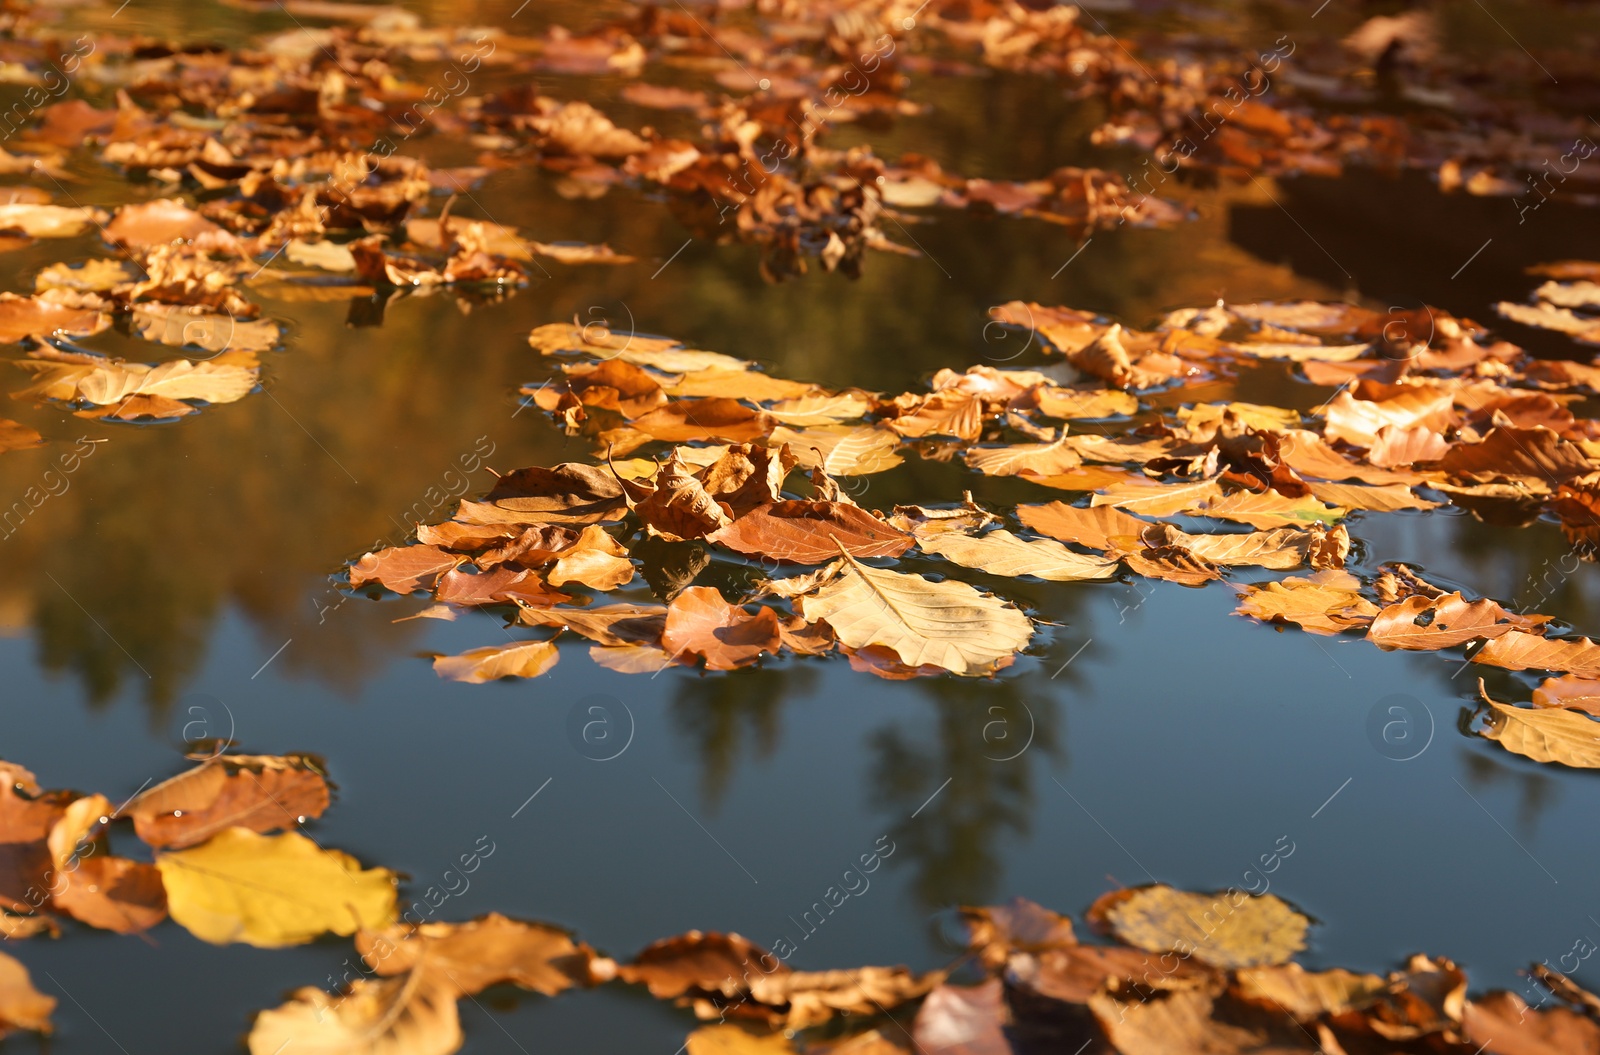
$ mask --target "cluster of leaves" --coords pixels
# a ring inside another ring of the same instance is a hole
[[[559,364],[559,375],[525,392],[571,432],[593,436],[600,461],[507,473],[482,500],[464,500],[452,521],[420,527],[416,544],[369,553],[351,568],[351,583],[375,582],[400,593],[428,589],[440,604],[422,614],[452,618],[457,606],[515,605],[518,622],[588,637],[595,660],[618,671],[653,672],[675,663],[728,671],[769,654],[843,652],[855,667],[886,677],[995,673],[1029,643],[1035,627],[1025,614],[969,584],[882,567],[887,559],[933,559],[993,576],[1105,582],[1121,572],[1199,587],[1244,566],[1308,576],[1239,583],[1239,614],[1326,635],[1360,631],[1383,649],[1473,649],[1476,663],[1565,674],[1539,690],[1536,710],[1491,708],[1486,735],[1533,759],[1593,766],[1593,731],[1583,711],[1600,695],[1600,645],[1562,635],[1551,619],[1436,586],[1403,564],[1359,575],[1347,565],[1350,514],[1433,510],[1448,501],[1500,524],[1550,517],[1587,550],[1600,535],[1600,432],[1571,408],[1600,382],[1596,365],[1535,360],[1471,322],[1424,308],[1404,317],[1337,303],[1229,304],[1171,313],[1155,331],[1136,331],[1072,309],[1013,303],[993,309],[999,322],[1029,326],[1043,347],[1066,361],[1039,369],[940,370],[927,391],[887,395],[776,379],[743,360],[662,340],[561,323],[535,328],[529,344]],[[970,498],[955,506],[898,506],[886,514],[862,508],[836,478],[861,479],[899,466],[907,448],[930,460],[961,459],[970,471],[1067,493],[1064,500],[1017,505],[1011,525]],[[438,659],[441,675],[473,681],[548,671],[559,654],[548,636]],[[1203,398],[1213,389],[1275,364],[1332,393],[1312,412]],[[695,578],[713,561],[762,569],[735,604]],[[658,603],[588,604],[572,587],[626,592],[638,559]],[[666,448],[664,458],[623,457],[654,445]],[[787,491],[796,468],[810,479]]]
[[[174,919],[207,941],[283,947],[331,932],[353,937],[359,965],[336,991],[308,986],[256,1017],[247,1041],[252,1055],[269,1055],[291,1045],[336,1055],[405,1050],[413,1055],[449,1055],[464,1043],[457,1002],[500,984],[552,997],[575,987],[624,982],[718,1023],[691,1032],[684,1047],[693,1055],[905,1055],[1000,1055],[1044,1049],[1131,1055],[1153,1052],[1412,1052],[1526,1055],[1594,1050],[1600,1043],[1600,1001],[1548,967],[1535,968],[1540,980],[1567,1007],[1533,1008],[1506,991],[1468,999],[1466,974],[1447,959],[1417,955],[1386,976],[1340,970],[1308,971],[1292,960],[1305,947],[1310,920],[1273,894],[1191,893],[1160,885],[1110,892],[1096,901],[1085,917],[1109,942],[1079,943],[1071,919],[1019,898],[1004,906],[963,908],[967,952],[952,968],[919,974],[898,966],[801,972],[738,935],[693,931],[653,943],[621,964],[556,927],[490,914],[465,922],[397,920],[395,876],[382,869],[366,869],[296,833],[262,835],[327,808],[328,784],[313,759],[220,754],[134,798],[125,808],[138,835],[159,851],[154,865],[102,854],[109,799],[40,790],[27,771],[5,763],[0,882],[17,913],[3,916],[10,939],[58,932],[51,913],[119,931],[142,931],[161,920],[161,892]],[[0,1030],[50,1031],[54,999],[37,991],[19,961],[0,953]],[[43,884],[52,892],[42,905],[11,892]]]

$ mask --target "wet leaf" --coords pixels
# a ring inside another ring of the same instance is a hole
[[[434,660],[434,670],[441,678],[470,683],[482,683],[504,678],[534,678],[546,673],[559,660],[559,650],[553,642],[545,641],[522,642],[471,649],[458,655],[440,657]]]
[[[1307,578],[1291,578],[1258,586],[1245,586],[1236,614],[1254,617],[1265,622],[1296,625],[1309,632],[1331,636],[1352,629],[1368,626],[1381,610],[1360,595],[1360,581],[1343,571],[1323,571]]]
[[[1383,609],[1375,618],[1367,637],[1381,648],[1426,651],[1455,647],[1481,638],[1490,639],[1517,630],[1537,632],[1550,618],[1542,616],[1527,617],[1508,612],[1495,602],[1485,599],[1469,602],[1458,592],[1435,598],[1413,596]]]
[[[1080,465],[1083,459],[1068,441],[1068,437],[1063,436],[1052,443],[1025,444],[996,448],[972,448],[966,451],[964,456],[969,467],[991,476],[1006,476],[1029,472],[1042,476],[1050,476],[1062,474]]]
[[[332,993],[315,986],[301,988],[282,1006],[259,1013],[247,1040],[250,1055],[274,1055],[287,1049],[333,1055],[449,1055],[459,1049],[464,1040],[460,1027],[455,989],[442,976],[423,971],[381,981],[356,979],[345,993]]]
[[[1487,724],[1481,732],[1484,737],[1498,742],[1509,751],[1543,763],[1557,763],[1578,768],[1600,768],[1600,723],[1580,713],[1563,709],[1522,709],[1495,702],[1485,694],[1484,699],[1490,710]]]
[[[933,534],[917,540],[922,551],[940,556],[957,564],[995,575],[1010,576],[1028,575],[1052,581],[1107,580],[1115,574],[1117,561],[1080,554],[1052,540],[1024,540],[1003,529],[997,529],[980,536],[972,536],[951,532]]]
[[[675,442],[709,440],[724,440],[732,442],[747,442],[765,437],[776,424],[765,412],[753,409],[733,398],[708,398],[699,400],[675,400],[632,421],[633,427],[655,439]]]
[[[97,310],[71,307],[36,297],[24,297],[9,293],[0,293],[0,343],[15,343],[31,337],[43,337],[58,334],[75,337],[86,337],[103,331],[109,327],[111,320],[109,315]]]
[[[1032,634],[1032,623],[1020,611],[955,579],[938,583],[921,576],[871,568],[848,556],[838,578],[798,600],[807,621],[826,620],[843,643],[857,649],[876,644],[893,650],[907,666],[936,665],[957,674],[985,675],[1010,662],[1015,653],[1026,645]]]
[[[1209,894],[1191,893],[1158,884],[1147,887],[1114,892],[1100,898],[1088,912],[1091,921],[1103,922],[1120,941],[1151,952],[1186,951],[1200,961],[1217,967],[1234,968],[1283,964],[1304,947],[1309,920],[1273,894],[1250,895],[1235,889]]]
[[[229,828],[198,847],[161,853],[155,863],[165,884],[172,919],[203,940],[217,945],[238,942],[265,948],[304,944],[329,931],[346,937],[362,929],[379,929],[393,922],[396,912],[396,875],[383,868],[362,869],[354,857],[337,850],[325,850],[297,831],[265,836],[243,828]]]
[[[931,992],[918,1011],[912,1030],[913,1041],[917,1050],[932,1055],[1010,1055],[1012,1049],[1003,1031],[1008,1017],[1001,980],[991,979],[977,986],[968,987],[944,985]]]
[[[780,426],[773,429],[768,441],[772,445],[788,445],[801,467],[820,468],[833,476],[871,475],[900,465],[903,460],[896,450],[901,440],[894,432],[875,426],[840,426],[816,426],[798,430]]]
[[[690,587],[678,595],[668,607],[661,639],[662,647],[672,655],[704,658],[707,670],[730,670],[753,664],[762,653],[777,654],[782,644],[776,613],[769,607],[758,607],[753,614],[745,608],[727,603],[713,587]]]
[[[439,577],[459,565],[464,557],[433,546],[419,546],[393,547],[366,554],[350,567],[349,578],[352,586],[359,586],[368,582],[377,582],[386,589],[399,593],[409,593],[430,588]]]
[[[92,926],[125,934],[146,931],[166,917],[169,907],[161,877],[150,864],[110,855],[101,841],[94,841],[94,831],[105,824],[115,811],[107,798],[94,794],[71,803],[53,826],[47,840],[57,883],[50,885],[52,907]]]
[[[1041,505],[1024,505],[1017,507],[1017,516],[1022,523],[1033,530],[1064,542],[1073,542],[1095,550],[1103,551],[1111,547],[1110,538],[1117,536],[1138,535],[1151,523],[1128,514],[1113,506],[1105,505],[1083,508],[1060,502],[1053,502]]]
[[[1474,662],[1514,670],[1538,669],[1571,674],[1586,678],[1600,679],[1600,646],[1585,638],[1569,640],[1543,637],[1517,629],[1491,640],[1471,657]]]
[[[651,644],[660,642],[667,608],[659,605],[614,604],[587,609],[557,608],[521,608],[520,621],[527,625],[558,627],[571,630],[602,645],[613,646]]]
[[[490,986],[506,982],[551,997],[575,985],[584,985],[610,977],[616,967],[588,946],[574,941],[567,932],[546,924],[525,922],[492,913],[465,923],[430,922],[412,926],[400,924],[380,931],[362,931],[356,935],[356,949],[375,973],[386,976],[400,975],[420,967],[433,974],[442,975],[460,995],[475,995]]]
[[[156,848],[182,848],[202,842],[231,825],[264,833],[292,827],[321,816],[330,803],[330,789],[319,760],[306,756],[222,755],[209,758],[194,768],[143,791],[125,807],[141,840]]]
[[[8,955],[0,952],[0,1039],[13,1030],[26,1030],[44,1034],[53,1032],[50,1016],[56,1005],[55,999],[38,991],[33,985],[27,969],[20,963]]]
[[[619,588],[633,579],[635,571],[633,563],[628,558],[627,550],[600,526],[592,525],[585,528],[577,540],[568,548],[562,551],[546,575],[547,582],[558,586],[573,582],[599,590],[609,590]]]
[[[836,502],[788,500],[761,507],[716,530],[707,540],[743,554],[755,555],[789,563],[820,565],[837,558],[842,547],[855,557],[897,557],[910,548],[914,539],[859,506]]]
[[[581,525],[620,519],[626,507],[621,483],[603,467],[576,463],[563,463],[550,468],[534,467],[522,469],[501,477],[482,503],[463,501],[457,520],[476,524],[508,523]]]

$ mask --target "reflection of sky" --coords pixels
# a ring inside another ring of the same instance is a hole
[[[237,658],[261,651],[240,619],[226,618],[196,693],[154,730],[129,698],[98,714],[37,678],[22,640],[1,645],[17,700],[55,701],[16,710],[8,726],[7,755],[34,762],[44,782],[123,794],[172,771],[191,705],[232,716],[242,748],[263,751],[322,749],[340,790],[329,816],[311,829],[319,842],[408,873],[414,897],[484,835],[496,850],[440,915],[458,919],[492,910],[562,923],[614,956],[688,928],[735,930],[767,945],[784,936],[800,946],[789,963],[808,969],[883,962],[931,968],[947,959],[933,914],[943,905],[1023,895],[1075,913],[1108,888],[1157,879],[1196,889],[1256,885],[1257,858],[1293,843],[1270,888],[1319,918],[1307,963],[1382,969],[1421,949],[1466,963],[1477,984],[1516,985],[1515,966],[1565,952],[1591,925],[1584,887],[1593,852],[1571,833],[1593,815],[1600,788],[1589,778],[1521,762],[1455,728],[1478,673],[1440,656],[1384,654],[1362,642],[1275,631],[1231,616],[1228,590],[1160,586],[1118,625],[1128,586],[1085,587],[1081,614],[1009,681],[879,683],[834,662],[790,683],[748,672],[720,679],[673,671],[654,679],[595,672],[578,646],[537,683],[461,686],[435,680],[422,659],[401,658],[351,697],[339,696],[270,665],[254,682],[239,678]],[[168,925],[158,932],[159,958],[137,941],[81,933],[21,950],[36,972],[49,969],[126,1044],[161,1036],[140,994],[160,1005],[180,985],[193,1002],[200,1035],[222,1037],[289,985],[318,982],[349,952],[341,942],[288,952],[205,948]],[[633,744],[615,761],[593,763],[570,746],[566,719],[576,700],[601,692],[624,703],[636,721]],[[1398,690],[1421,699],[1434,719],[1434,740],[1418,759],[1395,763],[1374,749],[1365,728],[1373,704]],[[803,941],[799,920],[843,875],[884,834],[895,848],[863,889]],[[448,652],[480,642],[487,619],[426,626],[415,647]],[[1013,762],[995,762],[994,705],[1020,729],[1033,714],[1035,744]],[[669,1037],[677,1025],[620,994],[584,998],[625,1008],[634,1037]],[[557,1011],[529,998],[511,1026],[540,1031]],[[1483,911],[1512,891],[1515,910]],[[1048,674],[1092,638],[1058,679]]]

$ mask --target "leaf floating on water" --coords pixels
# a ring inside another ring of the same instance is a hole
[[[835,580],[798,600],[807,621],[826,620],[841,641],[855,649],[877,644],[893,650],[907,666],[936,665],[956,674],[983,675],[1009,663],[1032,636],[1033,625],[1021,611],[956,579],[938,583],[921,576],[871,568],[846,555],[846,565]]]
[[[678,595],[668,607],[661,639],[662,647],[673,656],[692,656],[704,658],[707,670],[732,670],[755,663],[762,653],[778,653],[781,647],[781,635],[775,610],[759,606],[753,614],[743,607],[728,604],[716,589],[709,587],[690,587]]]
[[[1360,595],[1360,581],[1343,571],[1323,571],[1307,578],[1292,578],[1259,586],[1245,586],[1236,614],[1254,617],[1268,623],[1294,624],[1311,633],[1331,636],[1353,629],[1369,626],[1381,609]]]
[[[841,546],[854,557],[898,557],[912,546],[914,539],[861,507],[837,502],[788,500],[757,508],[708,535],[708,540],[739,553],[761,556],[785,562],[811,565],[824,564],[838,557]]]
[[[50,1017],[56,1005],[55,998],[41,993],[34,987],[27,969],[19,962],[8,955],[0,952],[0,1039],[15,1028],[49,1035],[53,1030]]]
[[[455,990],[442,975],[424,971],[381,981],[356,979],[344,993],[332,993],[313,985],[296,990],[285,1005],[258,1013],[247,1042],[250,1055],[272,1055],[289,1050],[337,1055],[449,1055],[459,1049],[463,1041]]]
[[[364,930],[356,935],[356,949],[374,972],[385,976],[400,975],[419,967],[444,977],[459,995],[473,995],[503,981],[551,997],[575,985],[586,985],[612,977],[616,966],[561,929],[541,923],[525,922],[492,913],[465,923],[430,922],[415,926],[402,924],[378,931]]]
[[[1147,887],[1114,892],[1101,897],[1087,913],[1091,921],[1102,923],[1122,942],[1152,952],[1167,952],[1178,947],[1202,962],[1224,968],[1255,967],[1286,963],[1305,946],[1305,937],[1310,921],[1272,893],[1252,895],[1233,889],[1212,894],[1192,893],[1157,884]]]
[[[547,672],[559,661],[559,648],[550,641],[532,641],[471,649],[456,656],[442,656],[434,660],[434,670],[441,678],[470,683],[482,683],[504,678],[535,678]]]
[[[380,929],[392,923],[397,912],[396,875],[383,868],[362,869],[356,858],[337,850],[325,850],[297,831],[265,836],[244,828],[228,828],[198,847],[162,853],[156,858],[172,919],[203,940],[218,945],[238,942],[264,948],[304,944],[327,932],[349,937],[360,929]]]
[[[1118,561],[1094,557],[1074,552],[1052,540],[1024,540],[1001,528],[980,536],[970,536],[951,532],[931,535],[917,541],[921,549],[966,567],[1001,576],[1032,576],[1051,581],[1104,581],[1114,576]]]
[[[110,801],[101,795],[91,795],[73,802],[55,823],[47,839],[56,881],[49,886],[51,906],[89,925],[119,933],[138,933],[149,929],[166,917],[170,904],[155,866],[105,853],[103,839],[95,833],[115,811]]]
[[[304,755],[268,756],[223,754],[140,793],[123,809],[130,815],[140,839],[158,849],[187,847],[200,843],[228,827],[237,826],[264,833],[297,826],[309,818],[319,818],[330,804],[330,788],[319,760]]]
[[[1577,768],[1600,768],[1600,723],[1578,712],[1562,709],[1523,709],[1499,703],[1489,698],[1480,679],[1480,693],[1490,709],[1487,725],[1481,730],[1484,737],[1498,742],[1509,751],[1542,763],[1557,763]]]
[[[1369,629],[1368,637],[1381,648],[1428,651],[1455,647],[1475,640],[1495,638],[1515,630],[1538,632],[1550,619],[1544,616],[1526,617],[1508,612],[1496,603],[1487,599],[1469,602],[1458,592],[1435,598],[1414,595],[1381,611]]]

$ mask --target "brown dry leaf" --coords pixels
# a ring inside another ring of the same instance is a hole
[[[727,447],[718,458],[696,474],[706,491],[734,517],[741,517],[762,506],[780,501],[784,481],[797,463],[793,453],[782,445],[772,449],[739,444]]]
[[[1083,508],[1056,501],[1040,505],[1022,505],[1017,507],[1017,518],[1030,529],[1064,542],[1073,542],[1102,552],[1111,547],[1110,539],[1115,536],[1138,535],[1151,523],[1132,516],[1113,506],[1105,505]]]
[[[1077,944],[1071,920],[1034,902],[1018,896],[1005,905],[985,907],[961,906],[960,913],[967,930],[967,943],[986,967],[992,970],[1003,965],[1014,952],[1036,953]]]
[[[459,565],[466,558],[434,546],[415,545],[389,548],[365,554],[349,568],[349,578],[352,586],[359,586],[368,582],[376,582],[391,591],[404,594],[432,588],[438,577]]]
[[[706,489],[700,479],[690,473],[679,451],[675,449],[661,466],[653,482],[653,490],[641,501],[630,503],[649,533],[672,542],[705,537],[728,525],[732,519],[728,511]]]
[[[932,991],[918,1010],[912,1029],[914,1048],[925,1055],[1010,1055],[1013,1050],[1003,1030],[1010,1018],[1001,979],[991,979],[976,986],[969,987],[942,985]]]
[[[1198,535],[1183,532],[1166,524],[1146,526],[1140,537],[1146,547],[1155,548],[1171,546],[1184,549],[1210,564],[1226,566],[1251,565],[1277,570],[1289,570],[1306,565],[1315,538],[1311,532],[1287,527],[1254,532]]]
[[[822,469],[832,476],[868,475],[892,468],[902,463],[902,458],[896,451],[901,439],[893,431],[877,426],[812,426],[797,430],[778,425],[767,440],[773,446],[788,445],[801,467]]]
[[[319,759],[304,755],[274,756],[224,754],[206,760],[198,766],[141,792],[125,807],[141,840],[158,849],[187,847],[200,843],[227,827],[240,826],[260,833],[292,828],[310,818],[320,817],[330,804],[330,788]]]
[[[1375,441],[1368,452],[1367,460],[1373,465],[1387,468],[1408,467],[1417,462],[1433,462],[1443,457],[1451,445],[1435,430],[1419,426],[1404,428],[1390,425],[1377,430]]]
[[[877,644],[893,650],[907,666],[936,665],[958,674],[985,675],[1010,662],[1031,637],[1033,625],[1022,612],[957,580],[936,583],[921,576],[871,568],[846,555],[839,576],[813,593],[799,598],[801,612],[808,621],[826,620],[842,643],[858,649]]]
[[[102,210],[91,207],[68,207],[37,203],[12,201],[0,204],[0,230],[19,230],[32,238],[74,237],[102,223],[108,215]]]
[[[551,997],[571,987],[609,979],[616,966],[583,943],[575,942],[567,932],[546,924],[525,922],[492,913],[464,923],[429,922],[418,925],[398,924],[381,931],[360,931],[355,938],[356,950],[377,974],[387,976],[403,974],[417,968],[442,975],[460,995],[475,995],[489,986],[506,982]]]
[[[925,396],[900,397],[908,400],[908,404],[899,415],[884,421],[883,425],[902,437],[917,438],[935,435],[950,436],[970,442],[978,439],[981,434],[985,411],[982,398],[971,392],[958,389],[948,389]]]
[[[90,838],[97,828],[107,822],[115,809],[103,795],[91,795],[74,801],[52,827],[47,841],[57,878],[66,880],[58,889],[52,889],[52,907],[92,926],[124,934],[142,932],[162,921],[167,916],[167,903],[162,878],[154,865],[106,854],[103,841],[97,842]]]
[[[1379,608],[1360,595],[1360,581],[1343,571],[1321,571],[1307,578],[1292,578],[1259,586],[1246,586],[1236,613],[1271,623],[1294,624],[1311,633],[1333,636],[1351,629],[1368,626],[1379,612]]]
[[[1305,477],[1333,481],[1355,480],[1372,485],[1404,484],[1409,485],[1419,482],[1420,476],[1414,472],[1388,470],[1352,461],[1335,450],[1317,434],[1303,430],[1285,430],[1280,436],[1279,454],[1284,464]]]
[[[1101,489],[1091,499],[1091,506],[1111,505],[1129,512],[1158,517],[1168,516],[1187,510],[1201,508],[1220,499],[1224,493],[1216,479],[1185,483],[1165,484],[1138,477],[1124,483]]]
[[[593,645],[588,649],[591,659],[601,667],[620,673],[631,674],[654,674],[670,666],[687,664],[656,646],[643,644],[611,646]]]
[[[782,562],[813,565],[827,563],[839,556],[841,546],[855,557],[898,557],[912,546],[914,538],[856,505],[830,501],[786,500],[763,506],[735,520],[708,536],[709,540],[742,554],[763,556]]]
[[[19,962],[8,955],[0,952],[0,1039],[16,1029],[27,1030],[47,1035],[54,1031],[49,1017],[57,1004],[54,998],[39,992],[33,985],[27,969]]]
[[[1553,489],[1562,481],[1591,472],[1595,469],[1581,448],[1546,428],[1519,429],[1508,427],[1496,427],[1480,443],[1457,443],[1439,460],[1439,469],[1455,478],[1484,483],[1499,480],[1516,479],[1537,481]]]
[[[1538,635],[1514,630],[1491,640],[1470,658],[1475,662],[1512,670],[1536,669],[1600,679],[1600,646],[1587,638],[1569,639],[1546,638]]]
[[[1186,989],[1155,993],[1150,999],[1136,1002],[1104,992],[1093,994],[1087,1003],[1116,1050],[1128,1053],[1203,1053],[1207,1055],[1322,1055],[1343,1050],[1330,1046],[1280,1013],[1247,1014],[1247,1009],[1230,1009],[1231,1014],[1219,1014],[1215,994],[1203,989]]]
[[[1296,962],[1283,965],[1245,968],[1235,972],[1231,993],[1238,999],[1270,1010],[1286,1013],[1299,1022],[1307,1025],[1325,1015],[1342,1014],[1369,1003],[1386,989],[1386,980],[1376,975],[1355,973],[1340,969],[1309,973]]]
[[[963,453],[968,467],[991,476],[1008,476],[1028,472],[1041,476],[1053,476],[1065,473],[1081,464],[1083,459],[1064,435],[1053,443],[1023,444],[997,448],[970,448]]]
[[[539,676],[551,669],[559,659],[559,649],[552,641],[523,641],[505,645],[475,648],[454,656],[441,656],[434,660],[434,671],[442,678],[469,683],[482,683],[506,677],[531,678]]]
[[[707,670],[731,670],[754,663],[762,653],[776,654],[781,649],[781,637],[776,611],[760,606],[753,615],[743,607],[728,604],[714,587],[688,587],[668,605],[661,641],[662,647],[674,656],[698,656],[704,658]]]
[[[519,620],[526,625],[556,627],[571,630],[603,646],[655,645],[661,640],[667,608],[660,605],[615,604],[589,609],[522,607]]]
[[[35,430],[20,423],[7,419],[0,419],[0,451],[20,450],[29,449],[43,445],[43,436]]]
[[[32,773],[11,763],[0,761],[0,907],[17,912],[32,912],[43,904],[52,885],[46,877],[53,864],[47,840],[52,829],[77,796],[67,791],[45,792],[38,786]]]
[[[750,998],[773,1011],[768,1017],[773,1024],[781,1022],[786,1029],[799,1030],[822,1024],[839,1015],[877,1015],[927,993],[943,981],[946,972],[936,971],[918,977],[903,967],[868,966],[854,969],[811,972],[758,973],[749,979]],[[712,1017],[716,1010],[696,1004],[696,1011],[704,1017]]]
[[[1221,571],[1214,565],[1181,546],[1146,546],[1136,539],[1125,539],[1133,548],[1125,549],[1115,546],[1107,552],[1107,556],[1124,561],[1134,573],[1144,577],[1172,582],[1189,587],[1202,587],[1221,578]]]
[[[627,550],[599,525],[591,525],[584,528],[577,540],[562,552],[546,575],[546,579],[550,584],[558,586],[573,582],[599,590],[612,590],[627,584],[634,577],[635,567],[627,555]]]
[[[1103,581],[1114,577],[1118,561],[1077,553],[1052,540],[1025,540],[1003,529],[996,529],[978,537],[952,532],[933,533],[918,539],[918,545],[925,552],[938,555],[957,564],[991,574],[1011,577],[1029,575],[1052,581]]]
[[[589,264],[622,265],[636,262],[637,258],[616,252],[608,244],[558,243],[546,243],[530,240],[527,244],[535,254],[567,264]]]
[[[1379,431],[1388,425],[1402,429],[1418,428],[1439,431],[1456,420],[1450,391],[1418,386],[1408,388],[1382,401],[1358,399],[1349,390],[1338,393],[1325,407],[1326,425],[1324,432],[1329,440],[1342,439],[1356,446],[1369,448],[1378,442]]]
[[[581,363],[567,366],[565,388],[558,384],[542,385],[531,391],[524,389],[542,410],[557,411],[561,401],[569,390],[584,405],[617,411],[627,418],[635,418],[665,404],[668,399],[659,378],[639,367],[620,360],[609,360],[596,364]]]
[[[841,644],[840,651],[846,656],[852,670],[869,674],[887,680],[910,680],[922,677],[932,677],[944,674],[946,669],[930,663],[914,667],[903,664],[894,650],[878,645],[870,645],[859,649]]]
[[[759,1034],[739,1026],[728,1024],[719,1024],[699,1028],[690,1033],[682,1048],[689,1055],[794,1055],[796,1049],[783,1032]]]
[[[1441,504],[1419,497],[1408,486],[1400,484],[1376,486],[1318,481],[1310,481],[1307,485],[1315,499],[1339,510],[1354,509],[1381,512],[1394,512],[1404,510],[1422,510],[1438,508]]]
[[[1047,417],[1065,420],[1094,420],[1133,415],[1138,412],[1138,401],[1132,394],[1116,389],[1101,389],[1082,390],[1043,384],[1012,401],[1014,406],[1030,407]]]
[[[621,519],[626,507],[622,485],[604,467],[575,463],[562,463],[550,468],[536,467],[524,468],[500,477],[482,503],[463,501],[457,520],[478,524],[508,523],[581,525]]]
[[[668,394],[675,397],[721,397],[756,402],[816,396],[821,390],[814,385],[778,378],[749,369],[710,369],[689,372],[665,383]]]
[[[1305,937],[1310,921],[1272,893],[1253,895],[1234,889],[1211,894],[1192,893],[1157,884],[1146,887],[1116,891],[1099,898],[1086,914],[1090,921],[1107,926],[1123,943],[1155,953],[1185,948],[1199,961],[1224,969],[1285,964],[1305,946]]]
[[[1480,733],[1484,737],[1498,742],[1509,751],[1542,763],[1557,763],[1577,768],[1600,768],[1600,723],[1575,711],[1560,709],[1523,709],[1499,703],[1489,698],[1480,678],[1480,693],[1490,709],[1487,724]]]
[[[1519,995],[1507,992],[1495,992],[1465,1004],[1462,1014],[1462,1036],[1467,1044],[1486,1055],[1600,1055],[1600,1027],[1593,1019],[1567,1008],[1556,1007],[1545,1010],[1531,1009]]]
[[[1546,679],[1534,690],[1532,700],[1536,707],[1557,707],[1581,711],[1600,718],[1600,681],[1567,675],[1562,677]]]
[[[644,984],[653,997],[671,999],[698,991],[733,997],[742,991],[755,973],[784,974],[790,970],[781,960],[737,934],[705,933],[693,929],[681,935],[657,941],[640,952],[631,963],[617,965],[617,977],[630,984]]]
[[[1455,647],[1481,638],[1490,639],[1517,630],[1534,632],[1550,621],[1549,617],[1518,615],[1507,611],[1494,601],[1486,599],[1469,602],[1458,591],[1434,599],[1416,595],[1383,609],[1375,618],[1368,632],[1368,638],[1385,650],[1431,651]]]
[[[217,359],[201,362],[180,359],[156,365],[107,361],[97,364],[21,361],[16,365],[35,374],[35,385],[15,395],[22,399],[37,396],[68,401],[81,399],[98,406],[108,406],[141,396],[172,400],[199,400],[214,404],[234,402],[249,394],[259,380],[259,370],[249,353],[235,353],[249,358],[249,365]]]
[[[111,318],[107,313],[92,309],[72,307],[38,297],[25,297],[10,293],[0,293],[0,343],[17,343],[27,338],[60,335],[74,337],[86,337],[102,332],[110,326]]]
[[[435,588],[434,599],[442,603],[465,606],[477,606],[512,603],[545,607],[574,601],[570,595],[554,590],[534,571],[515,568],[502,564],[485,573],[475,574],[458,567],[445,572]]]
[[[1236,491],[1189,506],[1181,511],[1194,515],[1211,517],[1248,524],[1258,529],[1316,523],[1332,524],[1345,515],[1346,509],[1326,505],[1312,497],[1288,498],[1273,489],[1264,492]]]
[[[132,309],[130,320],[132,329],[143,339],[174,347],[197,347],[213,353],[231,351],[268,352],[280,342],[280,326],[274,321],[237,319],[230,315],[208,312],[203,309],[162,304],[137,304]]]
[[[235,244],[235,239],[219,226],[175,199],[159,199],[147,202],[122,206],[103,230],[107,242],[138,248],[151,248],[177,242],[198,242],[206,248],[227,248]]]
[[[871,410],[872,402],[864,393],[852,390],[840,393],[824,393],[784,398],[767,406],[768,413],[784,426],[798,427],[827,425],[860,419]],[[782,442],[775,432],[771,441],[775,444]]]
[[[247,1041],[250,1055],[276,1055],[285,1049],[334,1055],[449,1055],[459,1049],[464,1040],[459,1023],[456,989],[439,973],[420,971],[381,981],[356,979],[344,993],[332,993],[313,985],[294,991],[284,1005],[258,1013]]]
[[[717,397],[698,400],[674,400],[634,420],[631,427],[655,439],[674,442],[709,440],[724,440],[732,442],[748,442],[765,437],[777,424],[766,412],[753,409],[735,399]]]

